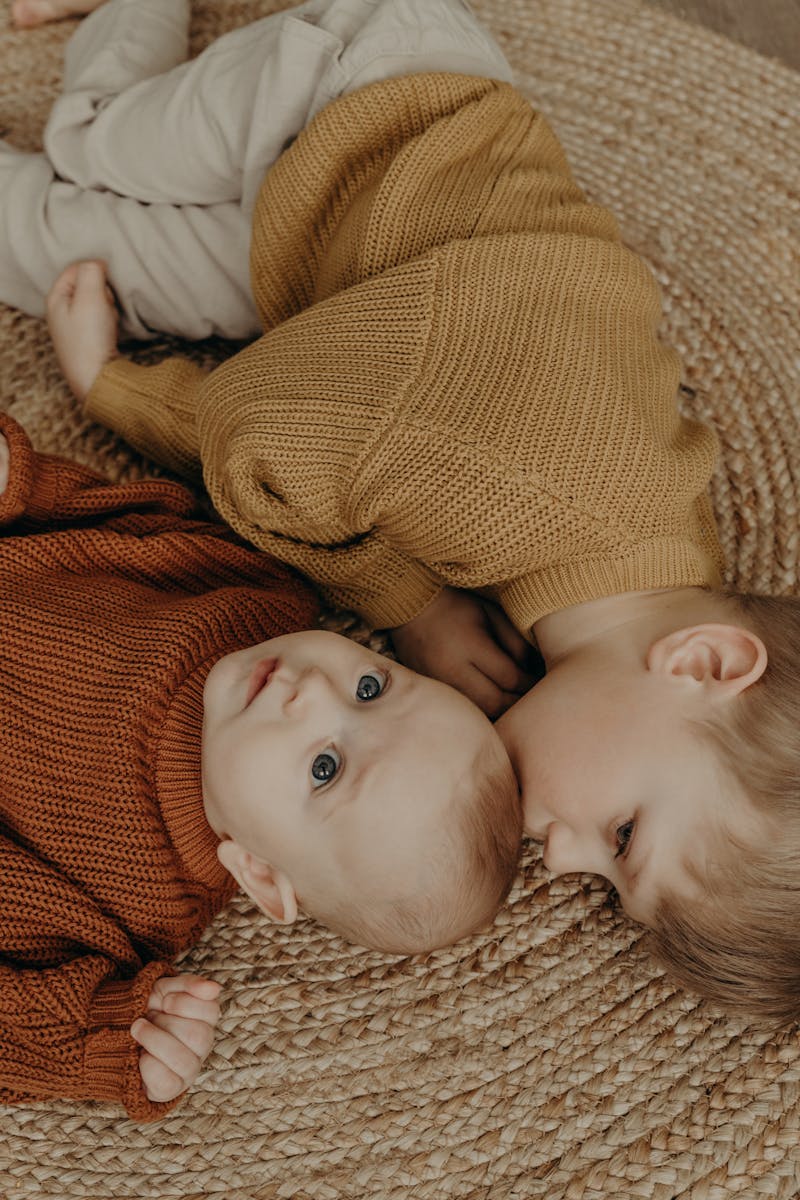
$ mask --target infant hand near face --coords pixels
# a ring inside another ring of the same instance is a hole
[[[214,981],[188,974],[165,976],[157,980],[149,996],[147,1015],[132,1022],[131,1035],[141,1047],[139,1067],[147,1098],[155,1102],[167,1102],[178,1096],[196,1079],[213,1044],[215,1027],[220,1015],[218,999],[221,986]]]

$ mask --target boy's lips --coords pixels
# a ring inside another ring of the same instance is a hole
[[[247,694],[245,708],[247,708],[268,683],[279,664],[278,658],[269,658],[259,662],[254,669],[250,677]]]

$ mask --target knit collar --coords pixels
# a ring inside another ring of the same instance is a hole
[[[219,840],[206,819],[202,798],[201,749],[203,714],[203,688],[207,674],[216,659],[216,654],[214,659],[195,666],[173,695],[159,734],[155,758],[155,781],[159,805],[171,841],[191,877],[214,891],[233,884],[230,876],[219,863],[216,853]]]

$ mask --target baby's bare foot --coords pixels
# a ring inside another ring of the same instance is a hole
[[[71,16],[84,15],[98,7],[105,0],[14,0],[11,7],[12,22],[19,28],[31,28],[45,23],[62,19]]]

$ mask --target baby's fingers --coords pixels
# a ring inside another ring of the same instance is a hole
[[[215,1023],[219,1016],[218,999],[221,989],[218,983],[200,976],[185,973],[174,976],[162,976],[154,984],[148,1000],[148,1009],[158,1011],[170,1012]],[[203,1007],[194,1008],[189,1002],[193,1000],[200,1002]]]
[[[157,1028],[183,1044],[198,1059],[198,1068],[211,1049],[214,1039],[214,1025],[201,1020],[197,1020],[161,1013],[148,1014],[147,1021]],[[169,1064],[178,1070],[177,1059]]]
[[[161,976],[153,986],[153,993],[163,998],[170,992],[186,992],[192,994],[201,999],[216,999],[220,992],[222,986],[215,981],[201,976],[188,973],[184,973],[173,976]]]
[[[139,1069],[147,1098],[154,1102],[162,1103],[172,1100],[182,1093],[187,1086],[180,1077],[157,1058],[146,1051],[142,1051],[139,1058]]]
[[[179,1077],[184,1087],[195,1078],[203,1060],[181,1039],[176,1037],[166,1029],[160,1027],[154,1021],[164,1019],[157,1016],[153,1021],[142,1018],[135,1021],[131,1027],[131,1034],[136,1042],[146,1051]]]
[[[170,992],[161,1000],[160,1007],[161,1012],[179,1017],[201,1021],[213,1027],[219,1019],[220,1013],[220,1007],[217,999],[203,999],[182,991],[177,992]]]

